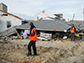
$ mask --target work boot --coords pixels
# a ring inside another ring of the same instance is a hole
[[[38,54],[33,54],[36,55]]]
[[[32,55],[28,53],[29,54],[25,54],[28,56]]]
[[[34,56],[38,56],[40,54],[34,54]]]

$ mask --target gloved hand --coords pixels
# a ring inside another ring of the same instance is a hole
[[[30,35],[28,34],[27,34],[28,36]]]

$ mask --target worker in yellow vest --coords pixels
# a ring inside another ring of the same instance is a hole
[[[29,36],[30,36],[30,41],[28,45],[28,52],[27,56],[31,55],[31,45],[33,47],[34,55],[37,55],[36,46],[35,44],[37,40],[36,32],[34,24],[31,22],[30,25],[30,34],[26,34]]]
[[[71,41],[75,41],[75,37],[76,29],[74,26],[74,24],[72,24],[72,28],[71,26],[68,30],[70,30],[71,34]]]

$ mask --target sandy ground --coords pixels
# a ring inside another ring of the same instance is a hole
[[[32,55],[30,56],[26,56],[27,52],[28,54],[27,46],[29,42],[29,40],[27,39],[25,40],[11,40],[5,41],[8,43],[0,43],[0,63],[84,63],[84,41],[80,40],[82,41],[76,40],[77,41],[63,40],[63,42],[59,41],[61,40],[57,41],[52,40],[50,41],[43,41],[39,40],[36,42],[37,50],[38,55],[36,56],[33,55],[33,51],[32,50]]]

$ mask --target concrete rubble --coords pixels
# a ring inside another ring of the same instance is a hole
[[[0,32],[0,36],[9,36],[15,33],[17,33],[16,29],[14,28],[10,28],[2,32]]]

